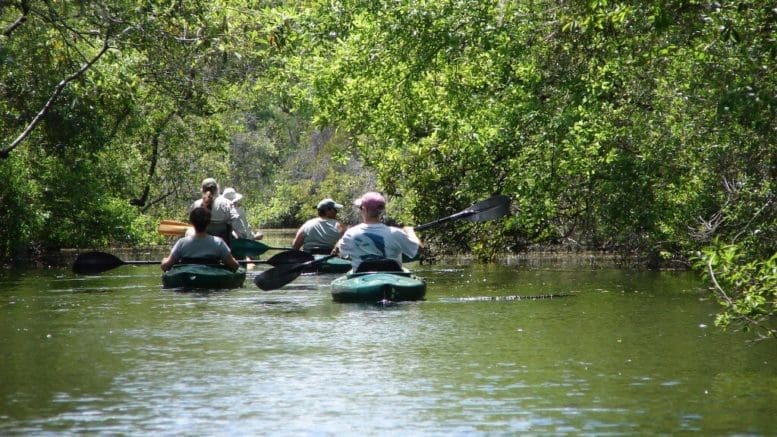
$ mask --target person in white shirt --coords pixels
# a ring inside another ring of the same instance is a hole
[[[387,259],[395,261],[400,268],[402,266],[402,254],[410,258],[414,258],[422,246],[412,227],[397,228],[387,226],[381,222],[381,217],[385,209],[385,199],[379,192],[367,192],[353,203],[359,208],[362,219],[362,223],[348,229],[333,250],[333,254],[337,254],[342,257],[350,256],[353,271],[358,271],[359,265],[364,261],[376,259]]]
[[[305,222],[298,230],[292,243],[292,249],[300,250],[315,254],[326,254],[330,253],[345,231],[345,227],[336,218],[338,211],[344,206],[329,198],[320,201],[317,206],[318,216]]]
[[[256,233],[252,232],[244,209],[242,208],[241,203],[244,196],[231,187],[227,188],[225,188],[221,196],[230,201],[237,212],[243,229],[244,229],[248,232],[244,234],[239,234],[233,226],[233,233],[239,238],[259,240],[263,238],[263,234],[257,231]]]

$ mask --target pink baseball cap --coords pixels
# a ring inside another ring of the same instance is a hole
[[[384,197],[380,193],[374,192],[367,192],[354,202],[354,205],[370,210],[380,209],[384,208],[386,203]]]

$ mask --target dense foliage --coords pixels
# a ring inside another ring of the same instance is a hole
[[[505,221],[443,229],[453,249],[472,251],[481,258],[543,244],[644,255],[649,265],[688,264],[689,255],[703,249],[716,293],[728,289],[721,324],[742,316],[735,292],[769,319],[774,311],[774,297],[757,297],[776,275],[768,262],[777,249],[777,151],[777,8],[768,1],[659,0],[647,1],[318,0],[283,2],[239,0],[134,2],[17,0],[0,5],[0,174],[5,182],[0,215],[12,230],[0,238],[0,255],[8,257],[37,248],[151,242],[156,219],[181,218],[202,177],[213,176],[245,193],[251,218],[258,224],[291,226],[310,216],[318,199],[329,195],[345,202],[366,188],[378,188],[390,195],[391,216],[404,223],[420,223],[454,212],[497,191],[515,199],[515,214]],[[758,273],[752,287],[742,287],[742,278]],[[737,256],[712,256],[725,246]],[[746,323],[763,324],[748,313]]]

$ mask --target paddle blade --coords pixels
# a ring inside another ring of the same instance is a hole
[[[267,291],[280,288],[297,278],[306,268],[314,266],[336,256],[337,255],[328,255],[328,256],[297,264],[289,264],[271,268],[261,273],[254,278],[254,283],[261,289]]]
[[[184,236],[187,230],[191,225],[183,222],[170,220],[162,220],[158,227],[158,232],[163,235],[172,236]]]
[[[304,263],[302,264],[297,264],[274,267],[261,273],[254,278],[254,283],[261,289],[265,291],[274,290],[280,288],[296,279],[301,273],[303,269],[299,267],[308,263]]]
[[[464,210],[452,215],[438,219],[428,223],[417,226],[413,229],[419,231],[433,227],[453,220],[464,219],[477,222],[495,219],[503,216],[509,214],[510,197],[503,195],[495,195],[487,199],[477,203]]]
[[[268,246],[255,240],[247,239],[233,239],[231,242],[231,250],[234,257],[239,259],[249,257],[257,257],[270,249]]]
[[[263,262],[276,267],[278,266],[290,264],[300,264],[315,260],[313,254],[299,250],[289,250],[276,254]]]
[[[86,252],[78,255],[73,266],[73,272],[77,274],[97,274],[123,265],[126,263],[114,255],[101,252]]]
[[[476,212],[473,214],[465,217],[466,220],[476,222],[480,222],[498,219],[508,214],[511,200],[508,196],[502,195],[495,195],[488,199],[472,206],[470,210]]]

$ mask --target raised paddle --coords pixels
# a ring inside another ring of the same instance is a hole
[[[462,219],[477,222],[493,220],[509,214],[510,198],[504,195],[495,195],[487,199],[477,203],[462,211],[422,225],[415,226],[414,230],[424,230],[453,220]],[[255,284],[264,291],[280,288],[297,278],[303,270],[335,256],[330,255],[322,258],[297,265],[291,264],[271,268],[261,273],[254,278]]]
[[[492,220],[502,217],[508,214],[511,200],[507,195],[494,195],[487,199],[477,203],[464,210],[446,217],[441,218],[431,222],[413,227],[415,231],[420,231],[454,220],[461,219],[474,222],[480,222]]]
[[[77,274],[97,274],[125,265],[141,265],[160,264],[160,261],[149,261],[145,260],[137,261],[125,261],[111,254],[102,252],[86,252],[78,255],[73,266],[73,272]],[[288,265],[298,265],[305,262],[314,261],[314,256],[304,251],[294,250],[289,250],[277,254],[266,260],[237,260],[241,264],[267,264],[277,267]]]

